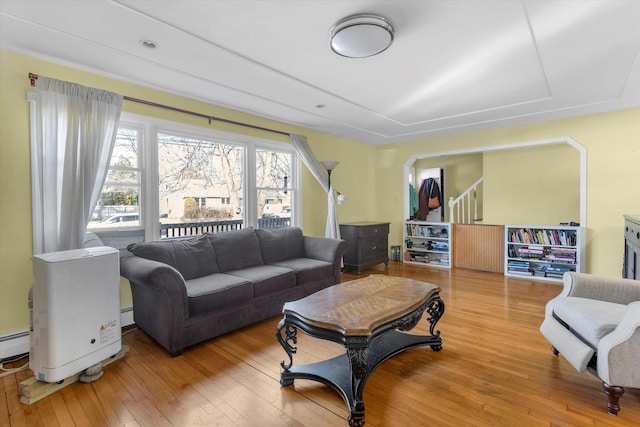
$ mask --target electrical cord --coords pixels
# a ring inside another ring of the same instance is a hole
[[[12,375],[19,372],[26,370],[29,366],[29,362],[26,362],[25,364],[20,367],[16,368],[8,369],[2,368],[1,370],[4,372],[0,373],[0,378]]]
[[[12,358],[7,358],[0,360],[0,365],[6,363],[13,363],[25,358],[28,357],[29,353],[25,353],[16,356]]]

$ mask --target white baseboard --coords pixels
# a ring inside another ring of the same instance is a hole
[[[29,330],[18,331],[8,334],[0,335],[0,359],[8,358],[29,352],[30,343]],[[133,307],[131,306],[121,308],[121,325],[122,327],[134,324],[133,317]]]
[[[129,306],[121,308],[121,327],[129,326],[130,325],[134,324],[133,312],[133,308],[132,306]]]
[[[18,331],[13,333],[0,336],[0,359],[8,358],[10,357],[29,352],[29,330]]]

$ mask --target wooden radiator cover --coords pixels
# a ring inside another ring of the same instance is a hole
[[[498,225],[470,224],[453,224],[454,229],[453,236],[453,267],[460,268],[482,271],[504,273],[504,226]]]

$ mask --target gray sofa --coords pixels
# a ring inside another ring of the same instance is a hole
[[[288,227],[275,229],[256,229],[250,228],[218,234],[207,234],[194,238],[175,240],[171,239],[128,245],[129,253],[120,258],[121,275],[130,281],[133,299],[135,324],[153,338],[173,356],[180,354],[187,347],[280,313],[285,302],[295,300],[340,282],[341,259],[347,247],[344,240],[304,236],[300,228]]]

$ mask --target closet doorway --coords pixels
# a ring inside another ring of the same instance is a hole
[[[429,209],[428,213],[425,218],[416,218],[430,222],[444,222],[446,217],[445,213],[447,199],[445,192],[445,172],[444,168],[437,168],[416,169],[416,181],[414,184],[419,197],[421,197],[420,191],[424,184],[430,183],[429,179],[434,181],[436,186],[436,190],[439,195],[440,207],[435,209]]]

